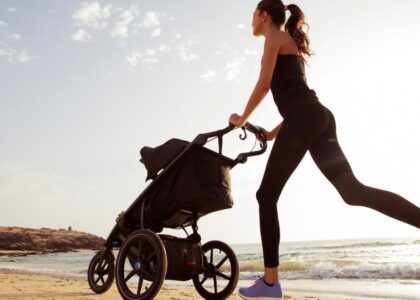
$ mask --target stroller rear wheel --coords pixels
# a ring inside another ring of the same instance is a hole
[[[91,289],[97,294],[101,294],[107,291],[111,286],[113,282],[114,278],[114,257],[111,251],[103,252],[103,251],[97,253],[92,259],[89,265],[88,270],[88,282]]]
[[[205,299],[214,300],[225,299],[229,297],[236,287],[239,276],[239,265],[234,251],[226,244],[220,241],[211,241],[202,245],[205,264],[205,270],[203,274],[198,275],[193,278],[194,285],[198,293]]]
[[[165,248],[162,241],[157,234],[149,230],[139,230],[132,233],[122,245],[118,254],[116,264],[116,281],[118,289],[122,297],[127,300],[136,300],[151,299],[157,295],[165,279],[167,267],[167,258]]]

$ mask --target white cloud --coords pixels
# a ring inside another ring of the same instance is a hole
[[[7,10],[7,11],[12,13],[16,12],[16,8],[14,7],[9,7]]]
[[[71,35],[71,39],[75,41],[84,42],[86,42],[91,39],[91,37],[88,32],[83,29],[79,29],[78,31]]]
[[[238,29],[243,29],[246,27],[242,24],[237,24],[236,27]]]
[[[176,33],[174,37],[177,39],[180,39],[182,35],[180,33],[177,33],[177,35]]]
[[[226,43],[225,43],[221,46],[221,50],[226,51],[232,50],[232,46],[230,44]]]
[[[200,76],[201,79],[205,82],[209,82],[214,80],[217,74],[212,70],[210,70],[205,73],[201,75]]]
[[[155,50],[153,49],[146,49],[144,52],[146,55],[151,56],[155,55]]]
[[[155,56],[156,51],[153,49],[147,49],[142,52],[138,52],[134,50],[133,50],[130,55],[126,57],[126,60],[130,67],[135,67],[140,63],[143,65],[154,64],[158,62],[158,60]]]
[[[184,43],[186,46],[190,47],[192,46],[200,43],[200,41],[196,39],[191,38],[187,38]]]
[[[153,11],[148,11],[150,12],[146,12],[145,17],[141,25],[142,26],[146,28],[149,28],[159,26],[159,18],[157,13]]]
[[[17,57],[17,62],[20,63],[24,63],[28,62],[31,58],[25,49],[24,51],[20,52]]]
[[[5,22],[0,20],[0,27],[5,27],[9,25]]]
[[[146,57],[142,59],[142,63],[145,64],[154,64],[158,62],[158,59],[153,57]]]
[[[171,48],[165,45],[161,44],[157,49],[157,51],[163,52],[167,52],[171,51]]]
[[[28,50],[19,51],[15,49],[8,47],[10,48],[0,48],[0,58],[6,59],[8,61],[12,63],[17,63],[21,64],[29,62],[31,60],[39,58],[36,56],[32,56],[26,51]]]
[[[15,33],[13,34],[12,34],[7,37],[8,39],[13,41],[17,41],[21,39],[21,36],[19,34]]]
[[[16,52],[17,51],[11,48],[0,48],[0,57],[9,58],[13,56],[13,54],[14,56]]]
[[[179,52],[178,56],[180,57],[181,61],[188,61],[197,59],[198,55],[194,53],[188,54],[186,52],[182,51],[180,52]]]
[[[157,37],[161,35],[161,29],[159,28],[155,28],[151,34],[149,35],[152,37]]]
[[[117,22],[111,32],[110,35],[115,38],[124,38],[128,37],[128,27],[131,22],[135,19],[135,17],[139,15],[139,11],[137,5],[133,5],[127,10],[123,10],[121,14],[120,13],[121,19],[121,21]]]
[[[107,19],[110,18],[112,5],[110,3],[102,8],[98,2],[93,2],[89,3],[85,2],[82,2],[78,10],[73,13],[72,17],[76,25],[81,27],[85,26],[96,30],[105,28],[107,25]]]
[[[194,60],[198,58],[198,55],[194,53],[188,54],[187,52],[188,48],[189,48],[194,45],[199,43],[199,41],[191,38],[187,38],[186,40],[179,42],[177,46],[176,45],[176,49],[178,52],[178,57],[179,57],[181,61],[187,61]]]
[[[240,74],[240,71],[242,63],[245,59],[244,57],[237,57],[230,61],[228,62],[226,66],[227,71],[226,78],[227,81],[231,81],[238,82],[238,78]]]

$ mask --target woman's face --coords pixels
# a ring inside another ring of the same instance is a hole
[[[263,22],[264,14],[266,14],[266,12],[263,12],[260,16],[260,10],[257,8],[256,8],[253,13],[252,28],[253,26],[253,34],[254,36],[258,36],[261,35],[262,31]]]

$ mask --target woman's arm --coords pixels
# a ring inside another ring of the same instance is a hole
[[[283,121],[280,124],[271,131],[268,131],[264,128],[260,126],[260,129],[263,133],[267,140],[268,141],[270,141],[276,138],[278,134],[278,133],[281,129]]]
[[[239,123],[243,126],[246,122],[248,118],[254,110],[264,98],[268,92],[270,88],[272,76],[276,62],[277,58],[278,48],[277,42],[271,37],[266,37],[264,45],[264,51],[261,62],[261,68],[259,78],[249,99],[246,106],[244,111],[240,118]]]
[[[283,122],[282,122],[270,132],[272,138],[270,139],[273,139],[277,137],[278,133],[281,129]]]
[[[269,91],[269,87],[259,81],[258,81],[255,86],[253,91],[248,101],[244,111],[241,116],[241,117],[240,121],[243,126],[245,124],[248,118],[255,109],[261,102]]]

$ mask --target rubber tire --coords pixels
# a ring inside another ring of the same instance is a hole
[[[232,294],[236,287],[238,282],[239,276],[239,265],[236,256],[234,252],[226,243],[220,241],[214,240],[216,241],[210,241],[206,243],[202,246],[204,253],[212,249],[219,249],[223,251],[227,255],[229,260],[231,264],[231,279],[226,287],[221,292],[215,293],[210,293],[200,284],[199,275],[195,276],[193,279],[193,283],[198,293],[204,298],[210,300],[215,300],[226,299]]]
[[[132,233],[122,245],[116,260],[116,281],[118,290],[123,299],[128,300],[146,300],[153,299],[159,292],[166,276],[167,266],[167,260],[166,251],[163,242],[157,234],[150,230],[145,230],[138,230]],[[125,253],[128,247],[131,247],[130,243],[134,240],[140,238],[144,240],[147,240],[153,247],[157,254],[158,276],[149,289],[142,295],[134,296],[128,289],[124,281],[124,264],[126,257]]]
[[[95,255],[92,259],[89,264],[87,275],[88,275],[88,283],[92,291],[98,294],[101,294],[105,292],[111,287],[114,280],[115,272],[115,267],[114,263],[115,259],[111,251],[108,251],[105,255],[104,259],[108,262],[110,269],[109,267],[108,277],[104,284],[102,286],[98,286],[94,281],[94,271],[99,260],[102,255],[103,252],[99,252],[95,254]]]

